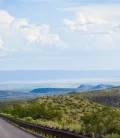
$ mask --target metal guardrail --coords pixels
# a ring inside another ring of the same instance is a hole
[[[25,122],[11,117],[1,114],[0,113],[0,117],[2,117],[2,118],[7,120],[18,125],[19,127],[23,127],[23,128],[31,130],[39,134],[40,133],[44,134],[46,136],[50,135],[51,137],[62,138],[89,138],[89,137],[82,135],[78,134],[63,130],[51,128],[42,126],[35,124]]]

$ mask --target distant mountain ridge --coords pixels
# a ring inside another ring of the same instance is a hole
[[[32,91],[26,93],[19,91],[21,92],[17,92],[13,90],[14,91],[10,90],[0,90],[0,100],[11,99],[18,99],[25,98],[23,99],[27,98],[31,98],[36,97],[40,95],[53,95],[62,94],[74,92],[84,92],[97,90],[101,90],[115,87],[112,85],[100,84],[96,86],[92,85],[81,85],[77,88],[37,88],[32,90]]]
[[[31,92],[34,93],[53,93],[51,92],[56,93],[54,92],[61,93],[67,93],[75,91],[76,92],[83,92],[97,90],[99,90],[111,88],[115,87],[112,85],[101,84],[97,85],[96,86],[94,85],[81,85],[77,88],[37,88],[32,90]]]
[[[91,89],[96,86],[93,85],[80,85],[77,89],[77,91],[83,92],[91,90],[93,90]]]
[[[55,92],[60,92],[58,93],[63,92],[71,92],[77,90],[74,88],[38,88],[33,90],[30,92],[35,93],[42,93]]]
[[[116,87],[112,85],[103,84],[99,84],[101,85],[98,85],[92,88],[94,90],[98,90],[111,88]]]
[[[104,84],[100,84],[98,85],[94,86],[96,85],[80,85],[77,90],[77,91],[81,92],[90,91],[96,90],[100,90],[116,87],[113,85]]]

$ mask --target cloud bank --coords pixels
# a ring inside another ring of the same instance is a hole
[[[110,49],[108,48],[119,49],[120,47],[119,48],[120,38],[120,10],[119,5],[113,4],[115,5],[110,4],[108,5],[104,5],[100,4],[102,5],[93,5],[77,7],[70,7],[61,9],[62,12],[73,12],[74,14],[74,16],[70,18],[65,18],[63,21],[64,27],[66,27],[71,33],[78,32],[81,38],[82,36],[87,37],[86,40],[86,44],[90,39],[91,44],[91,48],[93,42],[95,46],[92,48],[105,48]],[[100,43],[97,43],[98,42]]]
[[[26,41],[30,44],[28,45],[32,45],[32,43],[42,45],[42,46],[47,45],[47,46],[50,45],[58,47],[63,47],[65,48],[69,46],[61,40],[58,34],[54,33],[51,33],[51,29],[49,25],[47,24],[40,24],[38,25],[34,24],[30,24],[28,20],[24,18],[16,18],[10,15],[7,11],[1,10],[0,11],[0,49],[3,50],[5,51],[3,52],[12,51],[13,51],[13,48],[16,51],[12,46],[12,48],[8,48],[4,47],[4,41],[8,41],[7,40],[11,41],[10,38],[13,39],[15,38],[16,39],[13,43],[15,42],[16,43],[20,41],[22,45],[22,41]],[[16,47],[17,49],[17,44]]]

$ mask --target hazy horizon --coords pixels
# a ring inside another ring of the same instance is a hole
[[[24,90],[26,91],[31,90],[35,88],[49,88],[47,87],[53,88],[51,87],[60,88],[76,88],[80,85],[85,84],[95,85],[100,84],[109,84],[116,85],[116,86],[120,85],[120,71],[89,71],[85,71],[78,70],[80,71],[70,70],[66,71],[60,70],[52,71],[54,70],[29,70],[23,71],[18,70],[20,71],[0,71],[0,89],[2,90],[6,89],[11,90]]]

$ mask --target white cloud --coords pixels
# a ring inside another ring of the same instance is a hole
[[[120,49],[119,45],[120,41],[120,4],[116,5],[110,5],[112,4],[106,5],[100,4],[98,5],[93,5],[76,7],[72,7],[61,9],[61,11],[66,12],[74,12],[74,16],[70,18],[65,18],[64,21],[64,25],[65,29],[67,26],[67,31],[72,31],[72,33],[76,34],[77,40],[79,35],[79,42],[83,44],[82,45],[81,47],[88,49],[94,48],[100,49],[98,48],[105,49]]]
[[[3,42],[1,38],[0,39],[0,57],[5,57],[7,54],[3,46]]]
[[[50,33],[50,26],[48,25],[33,25],[29,24],[26,26],[20,26],[20,28],[19,28],[22,33],[24,33],[24,34],[26,38],[29,42],[35,42],[43,44],[55,44],[60,41],[60,39],[58,35],[56,34],[54,34]]]
[[[29,25],[28,24],[28,21],[27,20],[23,18],[24,19],[15,19],[11,24],[11,26],[17,30],[21,29],[20,28],[20,27],[25,26]]]
[[[76,18],[75,22],[78,24],[85,24],[86,22],[86,20],[84,16],[82,16],[84,15],[79,12],[76,13]]]
[[[39,43],[43,45],[53,45],[53,44],[57,46],[59,45],[59,47],[61,42],[63,43],[58,34],[52,33],[50,31],[50,26],[46,24],[34,25],[36,24],[31,24],[25,19],[16,19],[11,23],[12,25],[12,27],[22,34],[26,40],[27,40],[31,43]],[[62,48],[63,46],[64,45],[61,45]]]
[[[68,26],[71,30],[78,30],[83,31],[89,33],[93,33],[97,32],[98,33],[102,31],[106,31],[104,30],[108,31],[107,30],[110,25],[110,22],[107,21],[101,17],[98,17],[94,15],[92,15],[89,13],[86,15],[85,16],[82,12],[78,12],[75,14],[75,18],[74,20],[66,19],[68,18],[64,19],[64,24]]]
[[[0,10],[0,18],[1,16],[0,20],[0,24],[8,24],[12,23],[12,22],[14,19],[14,17],[10,16],[9,13],[3,10]]]
[[[63,44],[65,44],[60,38],[58,34],[52,33],[51,34],[50,26],[46,24],[42,24],[38,25],[34,24],[30,24],[27,19],[23,18],[16,18],[12,16],[6,11],[0,10],[0,36],[1,36],[5,39],[3,40],[9,39],[9,41],[12,41],[13,45],[15,43],[16,46],[13,48],[17,49],[17,45],[19,41],[21,44],[23,40],[23,44],[26,41],[30,42],[28,43],[32,45],[32,43],[40,43],[42,45],[50,45],[62,47],[63,47]],[[0,48],[3,47],[3,43],[1,39],[0,40]],[[10,48],[6,48],[11,50],[10,46],[7,46]],[[13,42],[14,38],[16,38],[14,42]],[[60,42],[62,45],[60,46]],[[10,39],[11,37],[11,40]]]

